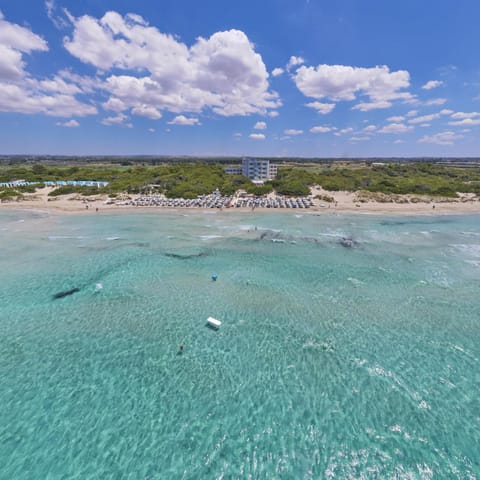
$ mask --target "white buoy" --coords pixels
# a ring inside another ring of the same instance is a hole
[[[221,325],[221,321],[216,319],[212,317],[208,317],[207,321],[207,325],[211,326],[213,328],[218,329]]]

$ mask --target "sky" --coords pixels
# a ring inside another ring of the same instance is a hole
[[[476,0],[165,0],[0,0],[0,154],[101,155],[148,155],[358,157],[480,156],[480,2]]]

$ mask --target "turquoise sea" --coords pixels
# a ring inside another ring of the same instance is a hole
[[[318,215],[305,212],[240,213],[229,212],[89,214],[65,215],[10,210],[0,212],[0,479],[480,479],[480,216],[438,216],[410,217]],[[206,327],[208,315],[223,321],[218,332]],[[71,294],[54,300],[53,295],[74,289]]]

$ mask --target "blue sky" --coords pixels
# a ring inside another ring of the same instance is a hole
[[[386,156],[480,156],[480,1],[422,0],[246,0],[239,2],[214,0],[110,1],[86,0],[0,0],[0,154],[115,154],[339,157]]]

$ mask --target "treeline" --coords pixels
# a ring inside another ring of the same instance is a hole
[[[241,163],[241,157],[204,157],[182,156],[154,156],[150,155],[128,156],[73,156],[51,155],[0,155],[0,165],[11,166],[31,165],[60,166],[103,165],[138,166],[179,165],[192,164],[210,164],[237,165]],[[418,163],[475,166],[480,166],[480,158],[472,157],[455,157],[435,158],[427,157],[409,158],[387,157],[377,158],[365,158],[315,157],[311,158],[303,157],[256,157],[281,165],[307,165],[312,164],[324,166],[329,165],[347,164],[352,166],[359,165],[371,166],[372,163],[405,164]]]
[[[103,188],[64,186],[53,190],[49,195],[58,195],[75,192],[85,195],[104,193],[114,197],[120,193],[162,193],[171,198],[194,198],[200,195],[210,194],[217,189],[224,195],[230,195],[240,188],[250,193],[259,195],[268,193],[274,190],[280,194],[292,196],[308,195],[312,185],[321,185],[325,190],[334,191],[344,190],[351,191],[363,190],[391,194],[421,194],[435,196],[456,197],[458,192],[473,193],[480,196],[480,167],[455,167],[421,162],[402,164],[387,164],[379,166],[349,168],[318,165],[312,166],[280,166],[276,180],[257,186],[244,176],[226,174],[223,165],[201,163],[154,166],[139,165],[135,166],[92,165],[74,166],[22,165],[0,166],[0,182],[9,182],[13,180],[23,180],[31,182],[81,180],[109,181],[109,185]],[[7,199],[36,189],[34,187],[26,187],[6,188],[0,187],[0,198]]]

